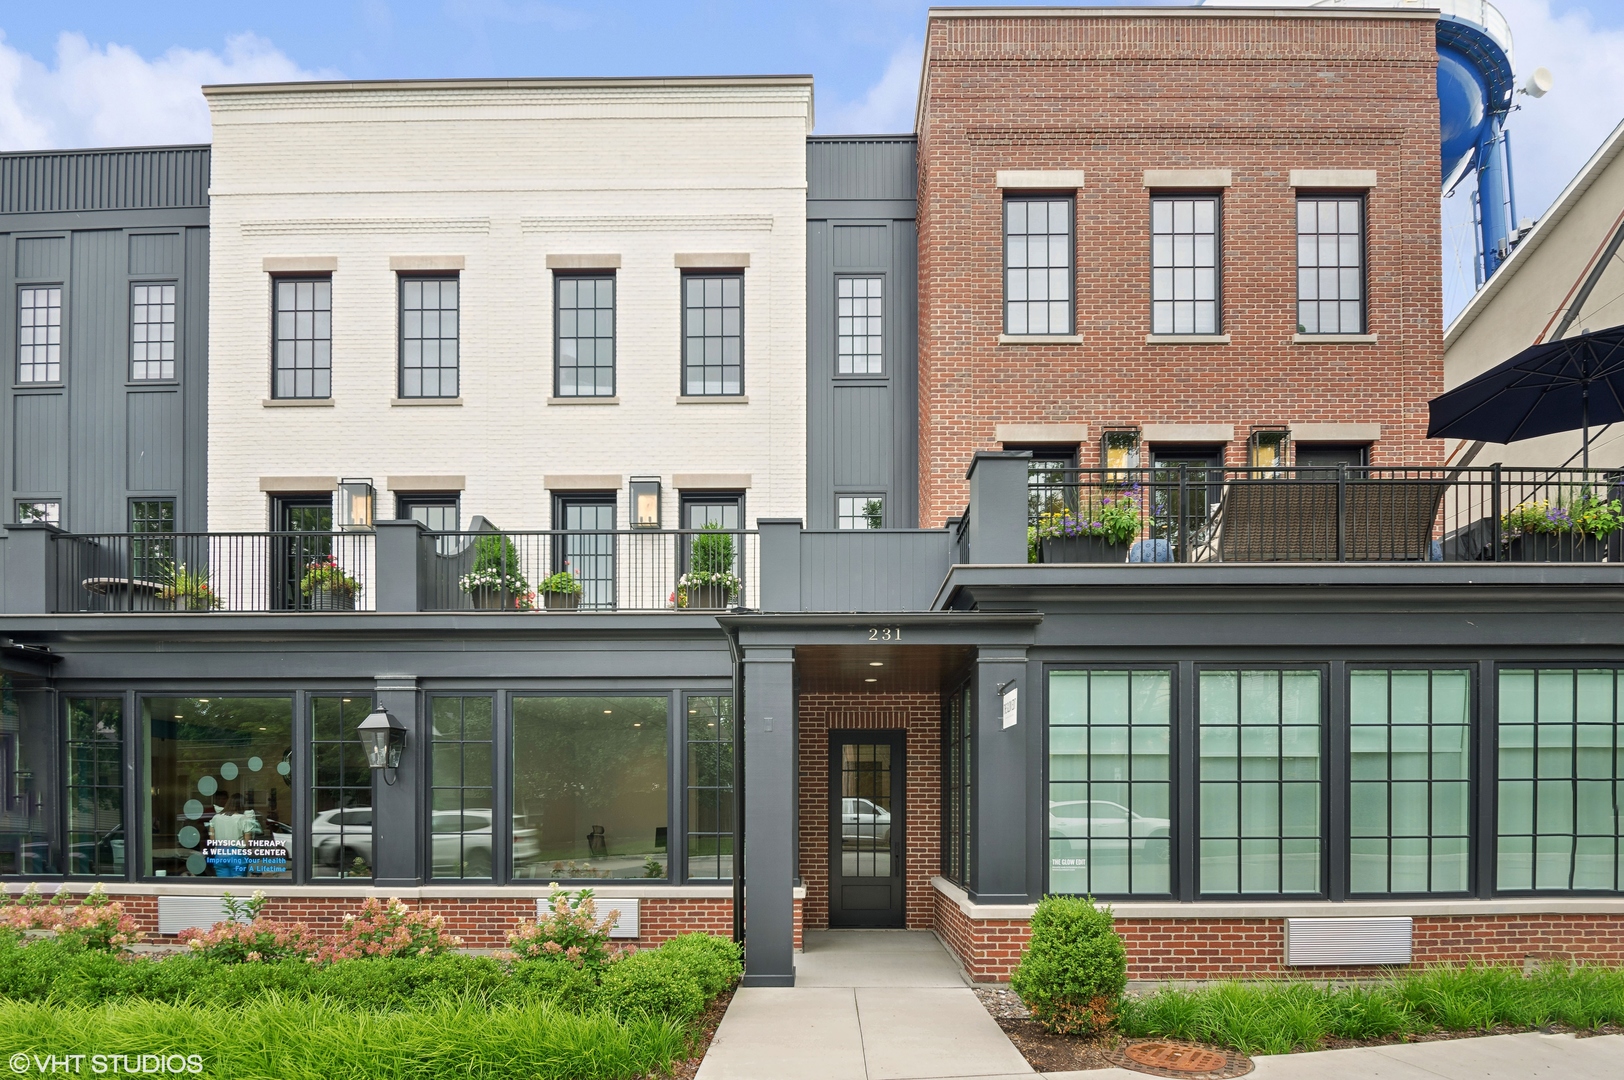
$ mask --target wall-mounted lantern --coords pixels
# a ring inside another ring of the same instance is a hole
[[[1101,456],[1102,466],[1108,470],[1125,470],[1139,468],[1140,462],[1141,433],[1138,427],[1107,427],[1102,433]]]
[[[635,528],[657,529],[661,527],[661,481],[659,477],[645,477],[631,477],[629,485],[631,496],[631,525]]]
[[[406,726],[380,704],[357,726],[358,735],[365,750],[370,768],[374,770],[397,770],[403,755],[406,737]],[[395,782],[387,771],[385,775],[386,784]]]
[[[1289,465],[1289,428],[1282,426],[1258,426],[1251,430],[1248,452],[1248,464],[1250,468],[1263,471],[1262,475],[1275,475]]]
[[[345,531],[370,530],[373,526],[376,501],[376,493],[371,478],[347,478],[339,481],[337,496],[337,523],[340,530]]]

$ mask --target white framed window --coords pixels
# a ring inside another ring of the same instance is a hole
[[[1152,333],[1157,334],[1215,334],[1219,332],[1218,205],[1217,196],[1173,196],[1152,198]]]
[[[1298,334],[1361,334],[1365,332],[1364,200],[1356,196],[1302,196],[1297,200],[1298,266]]]
[[[843,375],[875,375],[883,373],[883,277],[877,276],[840,276],[837,281],[837,373]]]
[[[176,285],[172,283],[148,283],[131,285],[131,377],[133,381],[175,379],[176,339]]]
[[[57,285],[24,287],[19,289],[18,350],[18,383],[53,383],[61,381],[62,287]]]
[[[1004,209],[1005,265],[1005,333],[1012,335],[1069,335],[1073,333],[1074,263],[1073,201],[1070,197],[1038,196],[1006,197]]]

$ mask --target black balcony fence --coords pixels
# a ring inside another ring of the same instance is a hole
[[[371,531],[344,532],[179,533],[60,534],[55,540],[57,612],[292,612],[373,610],[374,606],[375,544]]]
[[[759,535],[753,531],[635,529],[623,531],[530,531],[438,532],[424,535],[425,610],[554,611],[710,611],[759,605]]]
[[[1331,561],[1430,562],[1624,562],[1624,473],[1614,470],[1476,468],[1205,468],[1198,466],[1121,469],[1070,469],[1035,463],[1028,475],[1029,561],[1053,563],[1106,562],[1158,563]]]

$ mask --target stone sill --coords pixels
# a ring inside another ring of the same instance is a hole
[[[293,408],[334,407],[334,399],[330,398],[317,398],[304,399],[297,398],[283,399],[276,399],[270,398],[262,399],[262,407],[269,408]]]
[[[1305,334],[1299,333],[1293,335],[1291,343],[1295,345],[1314,344],[1336,345],[1341,344],[1377,344],[1379,336],[1372,334]]]
[[[675,402],[680,405],[719,404],[749,404],[749,399],[747,395],[678,395]]]
[[[1148,334],[1145,339],[1146,345],[1201,345],[1205,344],[1220,345],[1227,345],[1231,343],[1230,335],[1224,334]]]
[[[463,399],[459,396],[454,398],[391,398],[390,403],[392,407],[425,407],[448,406],[460,407],[463,403]]]
[[[545,403],[549,406],[598,405],[620,405],[620,397],[616,396],[584,396],[550,396]]]
[[[174,896],[217,897],[226,892],[244,896],[246,891],[263,891],[268,897],[294,899],[397,897],[403,899],[530,899],[550,897],[553,892],[552,884],[516,883],[508,885],[428,885],[413,887],[378,887],[369,885],[315,882],[302,885],[253,881],[254,890],[222,880],[219,884],[184,883],[177,882],[101,882],[108,896]],[[631,899],[725,899],[733,897],[732,884],[618,884],[616,878],[560,885],[559,889],[572,892],[591,887],[598,896]],[[67,883],[71,895],[89,893],[94,881],[76,880]],[[41,882],[41,894],[47,897],[55,893],[60,881]],[[805,899],[806,890],[804,886],[795,886],[794,899]]]
[[[1082,344],[1084,340],[1083,335],[1019,335],[999,334],[997,341],[997,345],[1039,345],[1062,344]]]

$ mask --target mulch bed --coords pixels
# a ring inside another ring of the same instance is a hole
[[[734,990],[730,989],[720,994],[712,1000],[698,1021],[699,1029],[688,1058],[675,1061],[669,1074],[650,1074],[649,1080],[693,1080],[734,994]]]

